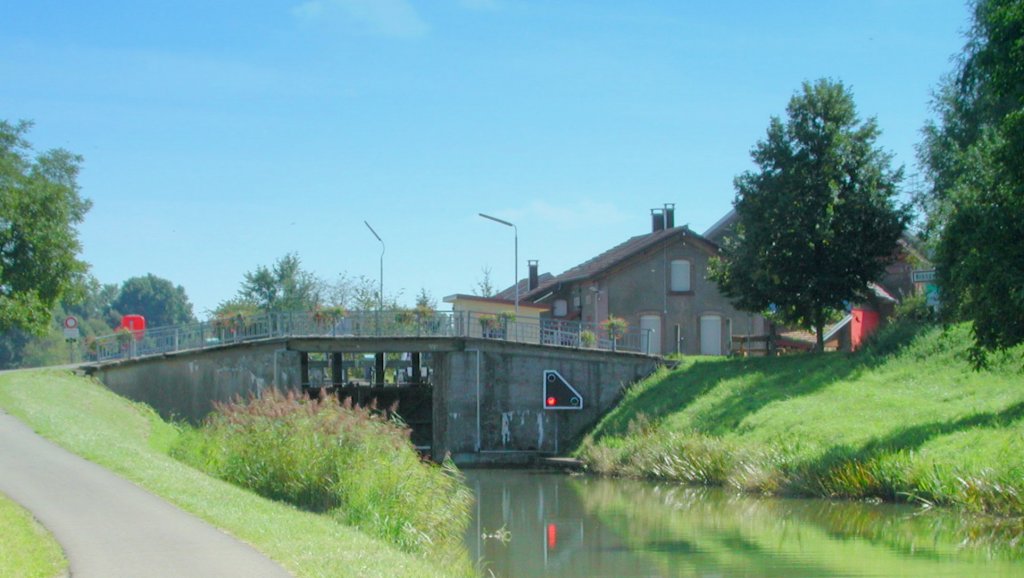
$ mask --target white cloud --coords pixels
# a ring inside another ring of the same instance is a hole
[[[341,17],[356,23],[377,34],[395,37],[419,37],[429,32],[429,26],[419,15],[414,7],[406,0],[308,0],[292,9],[292,14],[301,19],[311,21],[322,21],[337,17]]]

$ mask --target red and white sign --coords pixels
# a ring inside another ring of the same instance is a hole
[[[63,324],[63,330],[65,339],[79,339],[79,323],[76,317],[72,316],[65,317]]]

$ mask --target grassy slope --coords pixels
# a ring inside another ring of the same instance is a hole
[[[664,370],[629,390],[623,403],[610,413],[585,440],[579,454],[595,469],[618,474],[673,478],[693,482],[729,484],[757,491],[849,497],[916,498],[1003,514],[1024,515],[1024,380],[1020,349],[996,359],[992,369],[976,373],[966,361],[966,329],[909,331],[897,327],[871,349],[855,355],[837,354],[737,360],[688,359],[674,371]]]
[[[0,576],[15,578],[52,578],[66,573],[68,565],[58,544],[32,517],[29,513],[4,496],[0,495],[0,536]]]
[[[300,577],[327,576],[440,576],[449,575],[423,559],[400,552],[394,548],[326,517],[305,512],[261,498],[252,493],[205,475],[167,456],[166,452],[177,436],[177,430],[164,422],[148,407],[126,401],[92,381],[56,371],[35,371],[0,374],[0,407],[26,422],[36,431],[67,449],[109,469],[253,545]]]

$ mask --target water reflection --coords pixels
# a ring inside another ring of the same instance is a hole
[[[871,576],[1024,576],[1024,561],[1011,536],[977,536],[964,527],[958,516],[901,506],[807,500],[760,499],[713,490],[630,481],[567,476],[541,472],[479,470],[468,472],[467,481],[477,492],[476,518],[466,538],[469,550],[494,576],[631,577],[722,576],[768,577]]]

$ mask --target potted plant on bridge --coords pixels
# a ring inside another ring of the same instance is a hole
[[[487,314],[479,316],[478,320],[481,326],[482,338],[500,339],[504,337],[502,323],[497,315]]]
[[[617,351],[617,339],[623,336],[628,328],[628,324],[626,320],[620,317],[610,316],[601,325],[608,335],[608,336],[612,343],[612,350]]]
[[[579,339],[580,345],[585,348],[592,348],[596,345],[597,339],[597,335],[592,331],[588,330],[584,330],[580,332]]]

